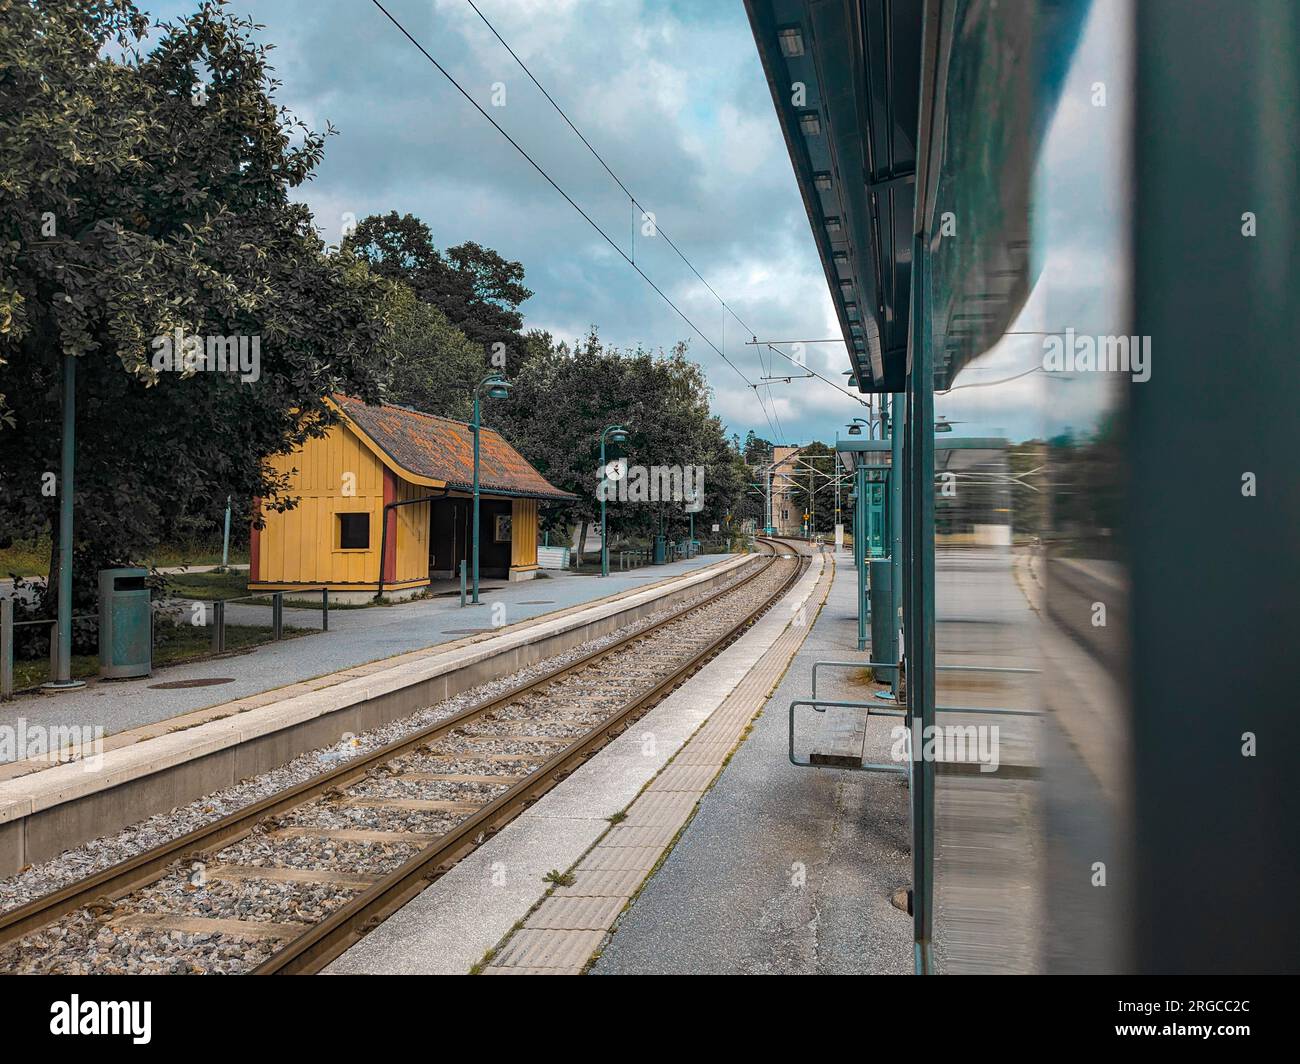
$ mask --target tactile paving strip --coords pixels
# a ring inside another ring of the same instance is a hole
[[[789,625],[717,709],[628,808],[625,820],[613,826],[571,870],[574,883],[556,888],[505,942],[483,974],[581,974],[635,893],[667,851],[769,697],[809,631],[809,623]],[[808,617],[825,602],[833,576],[833,564],[825,564],[800,617]]]

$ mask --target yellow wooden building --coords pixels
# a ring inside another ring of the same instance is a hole
[[[469,425],[397,406],[369,406],[349,396],[334,397],[341,420],[323,437],[309,441],[297,452],[272,459],[274,469],[289,476],[289,495],[299,500],[294,510],[263,513],[263,528],[251,530],[249,590],[267,591],[326,586],[337,601],[360,601],[381,593],[388,598],[410,597],[437,580],[456,577],[460,561],[471,557],[473,444]],[[480,476],[480,578],[529,579],[537,569],[539,505],[572,501],[575,496],[554,487],[493,429],[481,429]]]

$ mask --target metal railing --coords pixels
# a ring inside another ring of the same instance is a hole
[[[790,763],[799,767],[810,767],[813,762],[798,760],[795,753],[796,708],[809,707],[822,714],[829,708],[865,709],[868,716],[887,716],[906,717],[910,712],[908,708],[897,703],[821,699],[817,698],[817,674],[820,667],[843,668],[898,668],[897,663],[865,661],[819,660],[812,663],[811,692],[809,698],[792,700],[789,705],[788,756]],[[1006,716],[1041,717],[1042,711],[994,707],[977,707],[936,705],[935,714],[986,714]],[[1038,669],[995,666],[965,665],[935,665],[935,672],[968,672],[1031,675],[1039,673]],[[873,772],[896,772],[898,767],[863,763],[858,770]],[[849,766],[832,766],[842,768]]]
[[[272,641],[282,641],[284,632],[284,604],[286,595],[296,598],[300,595],[321,594],[321,632],[329,632],[329,589],[325,586],[305,588],[296,588],[291,592],[278,591],[226,599],[204,600],[200,599],[192,600],[209,603],[212,607],[212,653],[217,654],[227,651],[225,606],[230,603],[247,602],[259,602],[269,597],[272,614],[271,623]],[[303,609],[308,607],[290,606]]]
[[[619,570],[625,570],[632,569],[651,564],[653,554],[652,549],[647,547],[619,551]]]
[[[270,597],[272,642],[284,639],[284,596],[320,594],[321,632],[329,632],[329,588],[322,586],[221,600],[193,599],[211,606],[211,652],[216,655],[227,651],[225,605],[231,602],[253,602]],[[5,597],[0,600],[0,700],[12,699],[15,689],[14,651],[17,628],[45,625],[52,628],[58,624],[57,618],[44,618],[15,622],[13,597]],[[49,676],[58,676],[58,640],[50,637]],[[100,622],[97,613],[72,616],[72,623]]]
[[[5,700],[12,698],[15,689],[14,666],[14,653],[17,628],[43,625],[53,628],[58,624],[57,618],[44,618],[22,621],[14,621],[14,598],[8,597],[0,600],[0,699]],[[51,635],[49,657],[49,675],[52,679],[58,675],[58,640]],[[71,619],[72,623],[98,622],[98,615],[74,615]]]

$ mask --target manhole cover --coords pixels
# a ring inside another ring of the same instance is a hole
[[[212,677],[178,681],[173,681],[150,685],[148,689],[156,689],[169,690],[194,688],[227,684],[234,682],[234,678]]]
[[[554,600],[523,600],[518,604],[525,605],[554,604]]]

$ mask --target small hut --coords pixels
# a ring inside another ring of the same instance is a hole
[[[468,424],[397,406],[372,406],[340,394],[333,402],[342,419],[325,436],[309,440],[296,452],[271,459],[274,469],[289,476],[289,494],[299,500],[294,510],[263,513],[264,528],[251,531],[249,590],[270,591],[327,586],[336,601],[364,601],[379,593],[393,599],[410,597],[437,580],[456,577],[460,561],[471,558],[473,461],[473,434]],[[570,502],[576,497],[553,486],[495,431],[481,428],[479,578],[530,579],[536,572],[540,505]]]

